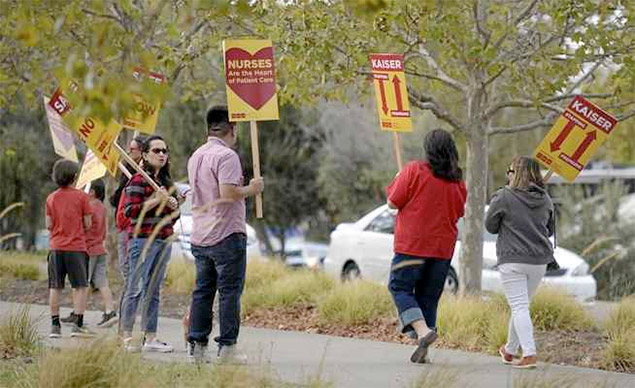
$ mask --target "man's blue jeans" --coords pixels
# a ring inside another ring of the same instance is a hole
[[[436,329],[436,322],[438,302],[443,291],[451,260],[417,257],[397,253],[392,261],[392,267],[388,287],[398,310],[402,333],[412,335],[413,329],[411,325],[415,321],[424,319],[428,327],[432,329]]]
[[[167,266],[171,253],[171,243],[164,240],[155,239],[148,247],[144,257],[141,257],[144,249],[149,240],[145,238],[134,238],[129,241],[128,250],[128,275],[122,309],[123,331],[132,332],[137,311],[140,300],[142,304],[142,311],[141,330],[146,333],[157,333],[160,296],[160,289],[164,280]]]
[[[219,314],[220,336],[215,339],[220,346],[234,345],[237,341],[240,325],[240,299],[244,286],[246,263],[246,236],[241,233],[236,233],[227,237],[216,245],[209,247],[204,247],[192,245],[192,253],[196,260],[196,267],[197,271],[196,284],[192,297],[188,341],[207,344],[212,329],[213,303],[217,288],[219,293]]]

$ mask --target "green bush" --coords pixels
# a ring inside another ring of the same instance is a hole
[[[612,313],[606,323],[606,332],[609,342],[605,351],[604,358],[604,363],[607,368],[625,372],[631,372],[635,370],[635,296],[623,300]]]
[[[335,281],[330,275],[320,272],[315,272],[307,270],[299,270],[295,271],[289,271],[283,276],[278,278],[269,284],[255,282],[261,286],[253,286],[253,283],[248,283],[242,298],[242,305],[244,313],[247,314],[254,309],[261,308],[289,307],[295,305],[310,304],[314,304],[335,286]],[[278,272],[265,272],[269,275],[278,274]]]
[[[7,317],[5,317],[0,325],[0,359],[4,358],[27,357],[33,356],[37,352],[40,347],[40,339],[38,333],[37,322],[31,319],[30,312],[28,305],[24,305],[15,312],[11,312]]]
[[[182,259],[173,260],[168,263],[165,282],[165,287],[167,291],[177,294],[187,295],[191,294],[195,284],[196,276],[196,270],[194,262],[189,261],[184,258]]]
[[[556,288],[544,287],[540,287],[532,300],[530,308],[533,323],[536,330],[544,331],[557,330],[586,330],[593,328],[593,321],[580,303],[564,292]]]
[[[478,296],[459,297],[448,295],[441,298],[437,318],[438,330],[444,341],[464,349],[486,349],[493,353],[506,341],[509,310],[503,297],[497,296],[484,300]]]
[[[349,282],[335,288],[322,300],[318,304],[318,310],[320,319],[326,323],[351,325],[366,324],[373,320],[389,317],[395,315],[395,308],[388,291],[385,286],[375,283],[360,281]]]
[[[289,274],[293,271],[286,266],[281,260],[255,259],[257,260],[249,260],[247,264],[245,285],[246,289],[257,288],[264,286],[269,286],[277,280]]]
[[[34,281],[40,279],[40,270],[38,264],[18,262],[13,259],[6,259],[1,261],[0,262],[0,276],[8,276],[16,279],[25,280],[32,280]]]

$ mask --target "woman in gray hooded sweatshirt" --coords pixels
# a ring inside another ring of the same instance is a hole
[[[491,233],[498,234],[496,244],[499,270],[504,291],[511,310],[507,343],[498,350],[505,364],[512,364],[513,356],[522,348],[522,359],[513,367],[522,368],[535,368],[537,359],[532,324],[529,311],[530,301],[545,273],[547,264],[553,260],[553,248],[549,239],[553,232],[554,207],[550,197],[545,190],[538,163],[530,157],[516,157],[507,171],[509,184],[495,193],[488,209],[485,222],[486,229]]]

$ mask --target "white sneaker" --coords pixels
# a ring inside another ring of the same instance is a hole
[[[221,363],[234,364],[246,364],[248,360],[247,355],[243,353],[238,350],[236,345],[223,345],[225,346],[220,346],[217,355],[217,361]]]
[[[165,342],[160,341],[154,337],[153,339],[144,343],[143,347],[143,351],[150,352],[170,353],[174,351],[174,348],[169,344]]]
[[[126,337],[128,338],[124,338],[123,342],[124,346],[124,350],[127,352],[134,353],[139,353],[141,349],[135,343],[133,339],[133,337]]]

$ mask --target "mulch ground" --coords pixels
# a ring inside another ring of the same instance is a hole
[[[257,310],[245,315],[242,322],[245,326],[311,333],[405,344],[414,344],[411,340],[397,333],[397,322],[393,319],[385,319],[366,324],[352,326],[337,324],[328,324],[321,322],[313,305]],[[553,331],[536,333],[536,339],[542,361],[558,364],[599,369],[605,369],[602,360],[606,340],[599,331],[570,332]],[[25,281],[5,278],[0,284],[0,300],[12,302],[43,304],[48,304],[48,290],[46,281]],[[162,292],[160,316],[182,319],[190,300],[189,295],[181,295]],[[88,310],[103,310],[98,293],[94,293],[88,303]],[[70,288],[63,293],[62,306],[71,307]],[[458,347],[440,340],[436,346],[457,349]],[[111,287],[116,291],[120,290],[120,285],[115,282]],[[119,299],[119,292],[114,292],[115,301]],[[635,370],[625,372],[635,373]],[[473,351],[478,349],[467,349]]]

